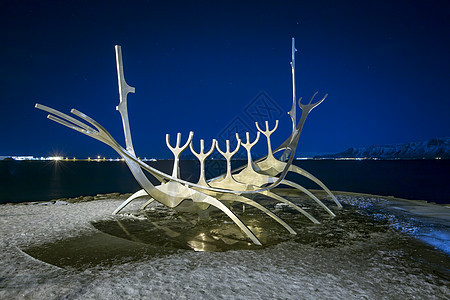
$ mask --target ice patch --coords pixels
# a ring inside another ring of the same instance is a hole
[[[362,209],[366,215],[371,216],[379,220],[387,220],[391,227],[417,238],[450,255],[450,213],[448,206],[429,203],[422,201],[405,200],[392,198],[388,200],[382,197],[377,198],[359,197],[344,197],[340,196],[340,201]]]

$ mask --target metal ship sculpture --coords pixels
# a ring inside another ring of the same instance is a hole
[[[114,149],[124,160],[127,164],[134,177],[142,188],[131,196],[112,213],[117,214],[133,200],[143,197],[151,198],[142,206],[142,210],[154,200],[171,208],[176,208],[187,201],[191,211],[201,211],[213,206],[225,213],[246,235],[255,245],[262,245],[257,237],[239,218],[230,208],[229,202],[240,203],[257,208],[272,218],[292,234],[297,234],[290,226],[271,211],[253,199],[255,195],[262,195],[289,206],[302,214],[312,222],[318,224],[317,219],[297,205],[274,192],[273,189],[282,184],[298,190],[305,193],[331,216],[336,216],[325,204],[307,189],[296,183],[286,179],[286,175],[290,172],[299,174],[311,180],[320,186],[332,199],[339,208],[343,207],[336,198],[321,181],[306,171],[293,164],[299,138],[306,120],[311,110],[324,101],[327,94],[320,100],[313,103],[316,93],[312,97],[308,104],[301,103],[302,97],[297,101],[301,111],[300,119],[297,123],[296,108],[297,104],[295,86],[295,41],[293,37],[292,42],[292,59],[291,63],[293,92],[292,107],[289,113],[292,123],[292,132],[281,145],[273,149],[270,138],[278,126],[278,119],[273,129],[269,129],[268,121],[265,122],[265,130],[256,122],[257,135],[255,140],[251,141],[247,131],[244,142],[236,132],[237,145],[235,149],[231,151],[228,139],[223,150],[216,139],[212,140],[209,150],[205,150],[204,140],[200,139],[200,152],[195,152],[193,144],[194,133],[190,132],[186,142],[181,147],[181,133],[178,133],[175,146],[171,146],[169,134],[166,135],[166,143],[174,156],[173,170],[172,174],[168,174],[148,165],[136,156],[132,141],[127,109],[127,93],[135,93],[135,88],[128,85],[124,77],[121,47],[115,46],[120,102],[116,109],[120,112],[125,136],[126,148],[122,147],[108,132],[103,126],[90,117],[74,108],[71,113],[80,118],[77,119],[46,106],[37,103],[35,107],[49,113],[49,119],[100,141]],[[180,154],[189,147],[200,163],[200,173],[198,183],[190,182],[179,178],[179,164]],[[226,159],[227,170],[225,174],[209,180],[205,179],[205,160],[216,150]],[[266,137],[268,152],[266,156],[253,160],[250,149],[259,141],[261,134]],[[247,155],[247,164],[232,171],[231,159],[241,146],[245,148]],[[159,185],[153,185],[146,175],[152,176],[159,181]],[[282,151],[279,159],[275,158],[274,154]]]

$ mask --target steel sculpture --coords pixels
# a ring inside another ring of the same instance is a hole
[[[269,210],[253,199],[255,195],[263,195],[278,202],[285,203],[302,214],[314,223],[320,223],[317,219],[297,205],[275,193],[273,189],[281,184],[286,185],[303,192],[311,198],[331,216],[336,216],[326,205],[307,189],[285,178],[288,172],[293,172],[301,175],[316,183],[326,191],[336,204],[338,208],[342,207],[338,200],[321,181],[309,173],[292,164],[300,135],[307,117],[313,108],[317,106],[325,100],[327,94],[319,101],[312,103],[315,93],[308,104],[301,104],[302,97],[298,100],[298,104],[302,111],[299,122],[297,124],[295,84],[295,41],[292,37],[292,59],[291,64],[293,96],[292,109],[288,112],[292,122],[292,133],[280,146],[273,150],[271,144],[270,137],[278,127],[278,120],[270,131],[268,121],[265,122],[265,130],[261,129],[258,123],[255,124],[258,131],[254,141],[250,141],[248,131],[246,135],[246,143],[242,142],[238,134],[236,134],[237,144],[234,150],[230,150],[230,141],[226,141],[224,152],[216,140],[212,141],[211,148],[205,153],[204,140],[200,140],[200,149],[198,153],[194,150],[193,141],[194,132],[190,132],[186,142],[181,146],[181,133],[177,134],[176,144],[173,148],[170,143],[170,136],[166,134],[166,143],[174,156],[173,170],[171,175],[165,173],[148,165],[136,156],[132,141],[127,109],[127,93],[135,93],[135,88],[128,85],[125,81],[121,47],[116,44],[115,48],[120,102],[116,108],[120,113],[123,125],[126,147],[124,148],[109,134],[107,130],[94,120],[73,108],[70,112],[82,120],[77,119],[46,106],[37,103],[35,107],[49,113],[49,119],[100,141],[111,147],[124,159],[135,178],[142,188],[131,196],[112,213],[117,214],[133,200],[143,197],[151,197],[141,208],[143,209],[153,201],[157,201],[171,208],[179,208],[181,203],[189,203],[190,211],[202,212],[212,206],[222,211],[249,237],[254,244],[261,245],[257,237],[239,218],[229,207],[228,202],[236,202],[255,207],[271,217],[292,234],[297,234],[289,225]],[[197,183],[186,181],[179,177],[179,158],[181,153],[189,147],[200,163],[200,175]],[[227,166],[226,173],[218,177],[208,180],[205,176],[205,160],[215,149],[225,158]],[[251,155],[251,149],[259,140],[261,133],[266,137],[268,150],[268,154],[254,162]],[[241,146],[245,147],[247,154],[247,164],[233,171],[231,167],[231,159]],[[159,185],[153,185],[144,173],[144,170],[159,181]],[[278,160],[273,154],[280,151],[284,151]],[[187,209],[185,204],[182,209]]]

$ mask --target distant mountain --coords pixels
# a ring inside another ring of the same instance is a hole
[[[436,159],[434,158],[450,159],[450,138],[437,138],[422,142],[413,142],[404,144],[386,145],[378,145],[359,148],[351,148],[339,153],[316,156],[315,158],[370,158],[393,159]]]

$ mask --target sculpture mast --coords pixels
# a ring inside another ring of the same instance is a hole
[[[128,85],[125,80],[124,76],[122,55],[121,46],[115,44],[116,62],[118,80],[120,103],[116,108],[121,114],[124,131],[126,146],[126,150],[135,156],[134,148],[132,142],[130,129],[127,108],[127,97],[128,93],[135,93],[135,88]]]
[[[292,122],[292,133],[293,135],[296,129],[296,96],[295,75],[295,53],[297,50],[295,47],[295,38],[292,38],[292,52],[291,61],[290,66],[291,64],[292,80],[292,105],[291,110],[287,113],[290,115]]]
[[[292,123],[292,133],[290,138],[291,142],[294,137],[296,130],[297,125],[296,116],[296,96],[295,75],[295,53],[297,50],[295,47],[295,38],[292,38],[292,44],[291,61],[290,66],[291,64],[292,80],[292,105],[291,109],[288,113],[291,119]],[[289,156],[292,152],[290,150],[286,149],[283,153],[280,158],[281,161],[287,161]]]

